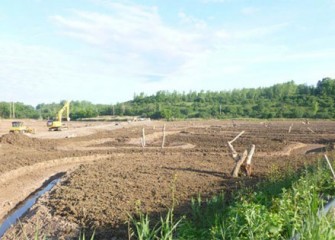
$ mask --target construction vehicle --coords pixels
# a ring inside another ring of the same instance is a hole
[[[62,129],[68,127],[62,122],[63,118],[63,113],[66,112],[66,120],[69,121],[70,121],[70,116],[69,118],[70,110],[70,102],[66,101],[64,104],[64,105],[58,112],[56,116],[56,120],[49,120],[47,123],[47,125],[49,129],[49,131],[61,131]]]
[[[14,121],[12,122],[12,126],[9,131],[9,132],[14,133],[33,133],[33,134],[35,133],[35,129],[25,126],[23,122],[19,121]]]

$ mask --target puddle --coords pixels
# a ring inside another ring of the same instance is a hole
[[[42,188],[30,196],[20,204],[12,211],[6,216],[0,226],[0,239],[8,229],[14,224],[16,224],[20,217],[22,217],[36,202],[36,201],[40,196],[49,191],[60,181],[60,178],[64,175],[62,172],[61,174],[57,174],[49,179],[46,184],[44,184]]]

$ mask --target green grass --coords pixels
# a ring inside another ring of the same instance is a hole
[[[174,235],[176,231],[177,227],[182,220],[183,219],[179,219],[179,220],[175,222],[173,218],[173,209],[169,209],[165,217],[161,217],[159,222],[153,226],[150,223],[149,216],[142,213],[139,214],[138,220],[134,219],[136,218],[131,217],[131,222],[133,226],[132,237],[136,237],[135,238],[140,240],[155,239],[170,240],[174,239]]]
[[[335,184],[326,165],[320,162],[317,166],[306,167],[299,172],[289,171],[282,173],[276,171],[268,177],[268,179],[252,189],[246,187],[238,191],[228,199],[222,194],[204,200],[200,197],[191,200],[192,210],[192,215],[174,222],[170,217],[174,213],[170,210],[165,219],[170,223],[165,225],[169,238],[164,238],[159,230],[163,227],[163,223],[150,228],[150,221],[148,216],[142,217],[134,224],[134,236],[139,239],[242,239],[290,239],[294,237],[301,239],[335,239],[335,219],[329,214],[325,216],[318,216],[319,209],[331,198],[335,197]],[[144,229],[150,234],[144,235]]]

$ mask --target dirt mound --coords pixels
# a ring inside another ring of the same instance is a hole
[[[54,148],[55,145],[53,141],[48,141],[31,138],[29,136],[22,134],[12,133],[8,133],[10,134],[6,134],[1,137],[0,138],[0,143],[4,144],[8,144],[20,147],[42,148],[48,148],[46,149]]]

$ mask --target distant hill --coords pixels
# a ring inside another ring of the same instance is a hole
[[[228,91],[191,91],[187,93],[174,91],[159,91],[154,95],[146,96],[144,93],[136,94],[133,100],[126,102],[113,105],[101,104],[93,104],[87,101],[75,101],[71,102],[71,111],[70,115],[71,119],[91,118],[104,115],[133,116],[149,117],[155,119],[165,118],[169,120],[173,119],[196,118],[236,118],[240,117],[253,118],[316,118],[329,119],[335,117],[335,79],[325,78],[317,82],[316,86],[309,86],[302,84],[297,85],[292,81],[263,88],[257,88],[243,89]],[[15,112],[17,118],[41,118],[45,119],[54,117],[65,101],[59,103],[45,104],[40,104],[35,108],[19,103],[15,103]],[[10,104],[5,102],[0,102],[0,117],[5,118],[9,118],[11,113],[10,108]]]
[[[175,118],[235,118],[239,117],[260,118],[335,118],[335,112],[334,104],[335,96],[335,79],[325,78],[318,82],[316,86],[308,86],[303,84],[297,85],[292,81],[281,84],[277,84],[270,87],[253,89],[242,89],[230,91],[205,91],[184,93],[161,91],[151,96],[145,96],[143,93],[136,95],[132,101],[122,104],[125,113],[129,115],[134,114],[154,118],[164,118],[168,119]]]

